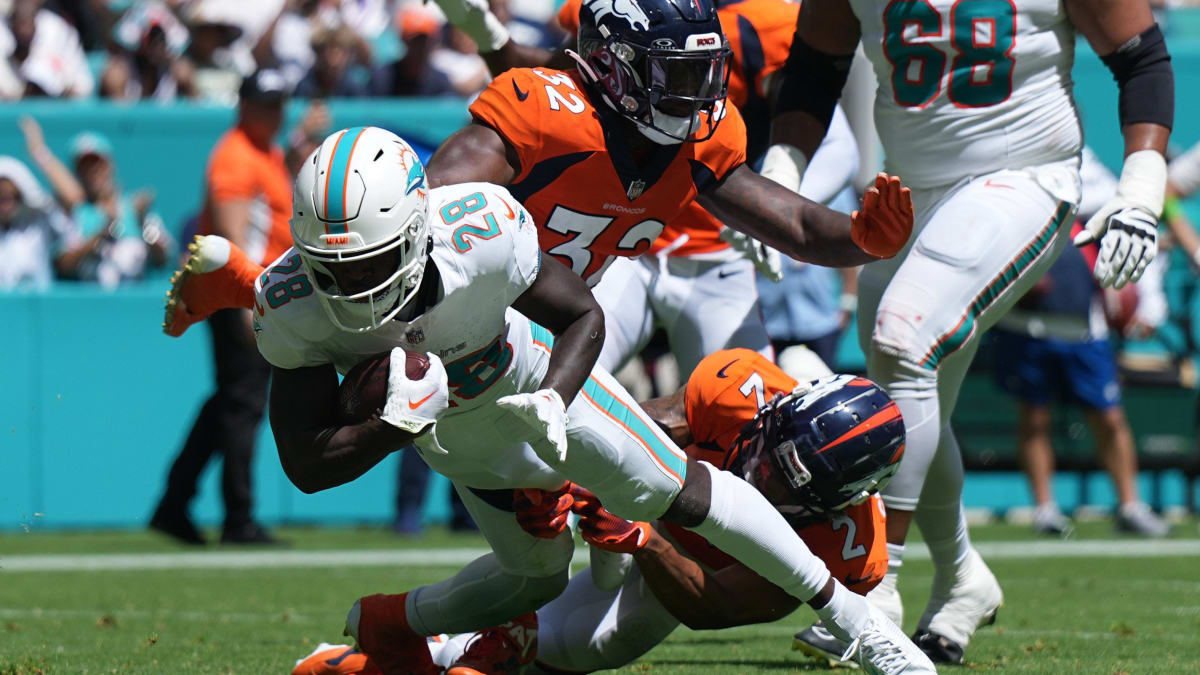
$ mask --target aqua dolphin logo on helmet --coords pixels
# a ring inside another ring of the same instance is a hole
[[[411,194],[415,190],[422,190],[426,188],[426,175],[421,161],[414,151],[406,145],[401,152],[400,160],[401,166],[407,168],[407,181],[406,194]]]

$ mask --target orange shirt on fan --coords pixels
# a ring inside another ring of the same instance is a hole
[[[733,442],[763,404],[777,394],[790,392],[798,383],[760,354],[746,349],[732,349],[715,352],[704,359],[694,370],[685,387],[685,411],[695,444],[685,449],[689,456],[725,469],[731,459]],[[822,559],[833,575],[854,592],[864,594],[881,581],[887,569],[885,521],[881,498],[875,495],[863,503],[849,508],[831,520],[799,529],[797,533],[813,553]],[[698,535],[671,524],[665,524],[668,534],[691,556],[715,571],[736,563],[734,559]]]
[[[594,106],[577,71],[560,71],[548,68],[512,69],[496,77],[469,109],[475,120],[497,131],[515,152],[521,170],[507,187],[535,218],[542,250],[563,262],[592,286],[615,256],[633,257],[646,252],[660,235],[665,224],[675,220],[696,197],[745,162],[745,127],[736,108],[721,106],[714,114],[724,115],[713,135],[705,141],[655,147],[655,153],[640,168],[634,164],[628,145],[619,138],[607,139],[600,118],[608,115],[608,127],[620,123],[615,111]]]
[[[240,128],[234,127],[222,137],[212,151],[206,172],[205,203],[201,217],[200,232],[207,234],[211,233],[215,205],[227,201],[247,200],[251,202],[249,227],[242,247],[250,259],[264,266],[272,262],[292,245],[289,224],[292,206],[292,180],[286,167],[283,150],[274,144],[267,152],[255,146]]]

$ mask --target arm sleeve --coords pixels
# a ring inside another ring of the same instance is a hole
[[[494,185],[491,197],[500,200],[507,208],[502,207],[495,211],[503,211],[504,220],[500,224],[502,231],[507,230],[512,243],[511,255],[507,256],[505,269],[506,281],[506,304],[510,304],[530,287],[537,278],[541,262],[541,252],[538,241],[537,229],[532,216],[526,210],[506,189]]]
[[[712,171],[717,183],[723,181],[732,171],[746,162],[746,153],[747,135],[745,123],[738,108],[727,101],[720,111],[724,116],[712,138],[701,144],[701,161]]]

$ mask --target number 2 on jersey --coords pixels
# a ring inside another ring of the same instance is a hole
[[[950,42],[956,52],[950,66],[949,98],[958,107],[985,107],[1003,102],[1011,95],[1016,27],[1016,9],[1010,0],[957,0],[950,8]],[[927,0],[894,0],[885,7],[883,18],[883,52],[893,67],[891,79],[896,101],[905,107],[924,107],[940,94],[948,55],[935,46],[925,42],[911,42],[910,38],[936,38],[942,36],[942,14]]]

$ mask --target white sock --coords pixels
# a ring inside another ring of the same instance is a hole
[[[692,529],[720,549],[729,553],[750,568],[794,597],[806,602],[819,592],[831,576],[823,561],[814,555],[777,510],[752,486],[730,473],[718,470],[704,462],[699,462],[710,472],[712,489],[709,512],[704,521]]]
[[[842,641],[848,643],[866,627],[870,620],[871,607],[866,598],[850,591],[834,579],[833,594],[829,602],[823,607],[815,610],[825,627]]]
[[[888,555],[888,560],[887,571],[885,575],[885,582],[888,582],[892,588],[896,588],[898,583],[898,575],[903,562],[903,557],[905,549],[905,544],[899,544],[887,543],[886,548]]]

